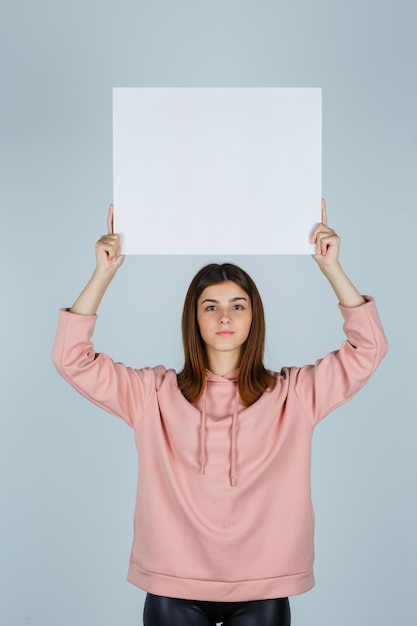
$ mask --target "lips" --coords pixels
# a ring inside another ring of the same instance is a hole
[[[221,337],[229,337],[233,335],[234,333],[231,331],[219,331],[221,332],[217,332],[216,334]]]

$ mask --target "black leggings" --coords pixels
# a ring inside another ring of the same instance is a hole
[[[144,626],[214,626],[219,623],[225,626],[290,626],[290,610],[288,598],[284,598],[239,602],[219,602],[186,600],[154,595],[147,593],[144,609]]]

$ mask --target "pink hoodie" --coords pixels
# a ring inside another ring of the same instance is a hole
[[[314,520],[310,489],[311,444],[313,428],[323,417],[353,396],[372,374],[387,351],[387,345],[373,299],[368,298],[364,305],[354,308],[339,307],[345,319],[344,330],[348,338],[339,349],[310,366],[285,368],[278,373],[276,386],[247,409],[241,403],[237,392],[236,371],[222,377],[207,372],[206,392],[196,406],[191,405],[177,388],[176,373],[161,366],[136,370],[114,362],[106,355],[96,353],[91,342],[96,316],[82,316],[61,310],[53,357],[56,368],[80,393],[98,405],[126,421],[134,429],[139,462],[137,497],[134,518],[134,537],[127,580],[143,589],[158,595],[212,601],[241,601],[289,596],[305,592],[313,586]]]

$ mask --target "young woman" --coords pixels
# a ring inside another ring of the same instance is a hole
[[[96,268],[90,280],[70,310],[61,310],[53,357],[57,370],[84,396],[127,422],[134,429],[139,461],[139,474],[133,540],[128,580],[148,592],[144,612],[144,626],[211,626],[220,621],[225,626],[287,626],[291,623],[288,596],[303,593],[313,587],[313,512],[310,493],[310,458],[313,427],[328,413],[351,398],[373,373],[388,348],[373,299],[361,295],[343,271],[338,259],[339,237],[327,224],[325,201],[322,202],[322,220],[311,235],[316,247],[315,261],[330,283],[339,302],[347,338],[340,348],[310,366],[285,368],[273,373],[263,366],[265,326],[261,298],[251,278],[234,264],[209,265],[201,269],[192,281],[185,300],[182,326],[185,361],[180,373],[162,367],[133,369],[112,361],[107,355],[95,353],[91,340],[98,306],[108,286],[122,263],[119,236],[113,232],[113,207],[109,208],[108,233],[96,243]]]

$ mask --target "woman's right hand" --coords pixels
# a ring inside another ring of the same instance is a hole
[[[120,235],[113,233],[113,207],[112,203],[109,207],[107,222],[108,230],[108,234],[101,237],[96,244],[96,267],[91,278],[73,305],[69,310],[73,313],[87,315],[94,315],[105,293],[117,270],[123,262],[124,258],[120,252]]]
[[[121,253],[120,235],[113,232],[114,230],[114,209],[113,204],[110,204],[108,212],[107,222],[108,234],[104,235],[97,241],[95,249],[96,257],[97,270],[106,272],[115,272],[120,267],[124,260],[124,256]]]

